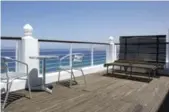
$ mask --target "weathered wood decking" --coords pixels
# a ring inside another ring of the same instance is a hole
[[[161,110],[157,110],[168,92],[169,88],[169,77],[162,76],[159,78],[155,78],[149,82],[141,82],[146,80],[141,79],[136,81],[125,78],[120,77],[111,77],[103,76],[103,73],[97,73],[95,74],[87,75],[87,80],[88,84],[87,88],[83,91],[83,82],[82,77],[77,78],[80,85],[73,86],[71,89],[63,86],[54,84],[53,93],[52,95],[45,92],[32,92],[33,98],[30,100],[24,97],[16,100],[9,104],[6,108],[6,112],[155,112]],[[13,99],[17,96],[15,91],[15,95],[11,95],[9,99]],[[25,91],[20,91],[16,93],[24,92]]]

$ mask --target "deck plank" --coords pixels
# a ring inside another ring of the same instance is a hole
[[[33,98],[30,100],[24,97],[13,102],[7,106],[5,110],[8,112],[65,112],[156,112],[158,109],[169,89],[169,77],[162,76],[159,78],[155,78],[151,81],[149,83],[137,81],[115,77],[110,77],[104,76],[100,73],[96,73],[86,76],[87,82],[87,87],[83,88],[84,86],[83,77],[78,77],[76,78],[79,84],[72,87],[71,89],[55,83],[52,85],[54,86],[52,95],[45,92],[32,92]],[[24,93],[28,96],[28,92],[23,91],[18,91],[15,93]]]

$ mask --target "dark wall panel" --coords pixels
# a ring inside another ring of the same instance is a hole
[[[127,59],[132,60],[130,59],[139,60],[150,61],[161,62],[161,61],[165,62],[166,48],[166,43],[165,45],[166,39],[166,35],[152,35],[148,36],[124,36],[120,37],[120,50],[119,59]]]

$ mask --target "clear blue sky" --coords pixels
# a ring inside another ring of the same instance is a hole
[[[2,27],[1,31],[3,36],[23,36],[23,25],[27,23],[32,25],[34,29],[33,33],[34,37],[39,38],[48,39],[71,40],[93,41],[106,42],[109,36],[113,36],[117,37],[121,35],[131,35],[154,34],[162,34],[167,33],[167,29],[169,28],[169,2],[1,2],[2,6]]]

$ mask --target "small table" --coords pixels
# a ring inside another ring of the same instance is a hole
[[[52,94],[52,89],[49,89],[49,87],[45,86],[46,76],[46,59],[57,59],[60,57],[58,56],[52,56],[48,55],[45,55],[41,56],[32,56],[29,58],[34,59],[38,59],[43,61],[43,76],[42,85],[39,87],[34,87],[31,89],[36,90],[43,90],[47,92]],[[49,86],[52,87],[52,85]]]

